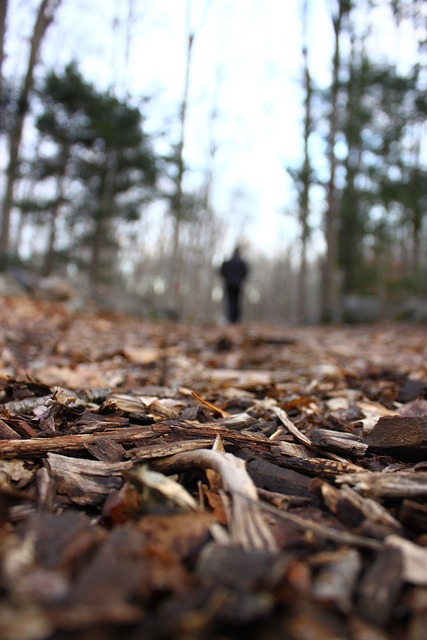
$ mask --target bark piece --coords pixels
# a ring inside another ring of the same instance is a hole
[[[146,444],[142,447],[135,447],[126,453],[126,457],[134,462],[156,458],[161,458],[184,452],[202,448],[206,448],[214,444],[214,438],[202,438],[195,440],[179,441],[174,443],[154,444],[152,445]]]
[[[114,607],[121,604],[141,603],[147,599],[152,599],[160,593],[179,593],[187,588],[189,584],[188,573],[178,560],[172,548],[170,551],[165,547],[148,546],[144,535],[136,528],[129,525],[122,525],[114,528],[107,538],[100,546],[90,560],[82,569],[73,585],[66,603],[72,606],[92,608],[96,611],[98,607],[108,605]]]
[[[281,422],[286,429],[293,435],[296,440],[306,446],[311,447],[312,445],[311,439],[305,434],[301,432],[295,424],[289,418],[285,411],[275,406],[274,412]]]
[[[222,418],[223,419],[218,420],[218,424],[232,430],[241,430],[254,427],[260,424],[258,420],[252,416],[246,413],[241,413],[230,416]]]
[[[276,460],[280,465],[311,476],[334,479],[341,474],[354,474],[355,476],[360,473],[365,473],[365,469],[359,466],[349,462],[344,462],[322,458],[311,457],[303,459],[299,457],[295,458],[287,456],[283,456]]]
[[[84,606],[111,605],[129,601],[131,596],[138,592],[139,585],[147,574],[142,558],[144,546],[144,539],[138,531],[125,526],[118,526],[110,535],[97,551],[93,558],[83,568],[72,588],[66,603],[70,605],[86,605]]]
[[[182,560],[195,556],[196,552],[210,540],[210,530],[215,523],[214,515],[206,511],[197,511],[199,512],[175,513],[164,515],[145,515],[134,525],[144,536],[147,545],[151,547],[162,548],[169,553]]]
[[[373,563],[368,569],[362,579],[358,593],[357,609],[361,615],[377,625],[383,626],[387,624],[393,612],[395,604],[403,586],[403,563],[401,551],[397,547],[387,546],[380,551]]]
[[[411,500],[404,500],[399,511],[399,519],[404,525],[418,532],[423,533],[427,531],[427,505]]]
[[[389,634],[378,626],[373,624],[357,615],[351,615],[349,618],[349,631],[351,640],[389,640],[390,638]]]
[[[378,541],[369,539],[369,538],[339,530],[293,513],[289,513],[266,503],[260,503],[263,509],[296,526],[303,531],[306,531],[322,539],[333,541],[341,545],[353,546],[358,548],[379,549],[381,546]]]
[[[0,420],[0,439],[21,439],[21,436],[13,429],[9,426],[2,420]]]
[[[94,456],[95,459],[106,462],[117,462],[123,459],[126,450],[118,443],[111,439],[99,437],[95,441],[85,444],[85,449]]]
[[[119,489],[123,483],[122,473],[130,470],[132,465],[129,461],[115,464],[75,458],[49,453],[46,462],[48,470],[55,481],[58,493],[69,498],[71,502],[81,505],[97,505],[102,503],[111,491]]]
[[[274,561],[278,560],[277,555],[264,551],[246,551],[239,547],[228,547],[212,543],[205,546],[199,557],[196,569],[196,573],[205,584],[220,585],[241,592],[248,592],[261,587],[267,583],[268,575],[272,570]]]
[[[0,484],[9,488],[13,486],[20,488],[29,484],[33,479],[36,473],[37,469],[36,465],[28,461],[18,459],[6,460],[2,460],[0,457]]]
[[[425,459],[427,452],[427,417],[382,416],[368,435],[363,440],[366,445],[368,445],[370,451],[387,454],[399,459],[407,459],[412,460]]]
[[[279,634],[276,629],[275,638],[288,638],[294,640],[342,640],[347,637],[345,622],[332,611],[327,610],[322,604],[304,600],[301,602],[295,601],[290,608],[291,612],[287,618],[286,623],[283,627],[279,627]]]
[[[36,476],[37,506],[40,511],[53,511],[55,506],[56,498],[56,483],[45,466],[37,470]]]
[[[2,580],[21,602],[30,602],[40,606],[55,606],[68,594],[70,581],[80,565],[85,562],[91,549],[97,545],[102,537],[102,533],[91,525],[88,518],[75,512],[70,512],[57,516],[46,514],[36,514],[29,518],[18,530],[19,535],[10,539],[2,564]]]
[[[304,459],[310,457],[311,453],[310,449],[307,446],[281,441],[277,444],[280,448],[282,454],[292,457],[300,458]]]
[[[427,390],[427,385],[423,380],[413,379],[407,379],[404,383],[399,389],[397,401],[401,403],[407,403],[416,399],[424,396]]]
[[[355,490],[365,494],[372,498],[391,499],[398,499],[416,497],[427,497],[427,472],[411,472],[401,471],[392,473],[373,472],[369,472],[354,474],[345,474],[337,477],[336,482],[340,484],[347,484],[354,485]]]
[[[242,449],[239,453],[239,457],[246,459],[247,470],[257,487],[281,493],[286,495],[290,495],[306,497],[313,497],[310,488],[310,478],[290,469],[285,469],[253,455],[248,449]]]
[[[311,437],[309,437],[304,433],[290,420],[285,411],[275,406],[274,411],[281,422],[284,428],[286,428],[294,437],[298,442],[302,444],[316,452],[316,446]],[[325,447],[323,454],[327,457],[342,463],[346,463],[347,461],[332,451]],[[346,452],[348,455],[348,446]],[[352,450],[354,450],[353,446]]]
[[[36,537],[35,558],[45,568],[71,572],[78,565],[82,564],[88,551],[102,539],[103,535],[101,531],[92,526],[89,519],[85,514],[69,511],[58,515],[44,513],[36,514],[30,523],[29,530],[34,532]]]
[[[0,486],[0,527],[8,522],[11,518],[13,511],[23,503],[27,502],[27,503],[31,504],[31,496],[26,495],[10,488],[7,486]]]
[[[0,637],[5,640],[13,640],[25,638],[25,640],[38,640],[50,637],[56,628],[54,622],[48,614],[37,607],[11,607],[6,602],[0,605]]]
[[[199,557],[196,569],[196,575],[203,586],[214,588],[216,593],[224,592],[226,596],[221,605],[216,617],[233,625],[240,624],[247,624],[270,612],[274,605],[272,594],[267,591],[266,586],[273,586],[284,567],[284,563],[279,561],[276,555],[263,551],[246,551],[238,547],[219,545],[214,543],[206,545]]]
[[[314,581],[313,588],[313,592],[316,598],[322,602],[335,605],[341,613],[348,614],[352,608],[353,593],[355,588],[356,582],[362,567],[361,555],[357,550],[351,549],[345,549],[337,552],[330,557],[330,561],[321,570]]]
[[[326,504],[333,514],[338,516],[341,521],[352,527],[358,527],[359,532],[367,530],[372,534],[381,539],[392,533],[402,533],[402,528],[400,523],[394,518],[389,513],[381,504],[369,498],[365,498],[349,487],[344,485],[340,490],[325,482],[322,482],[320,489]],[[363,526],[366,521],[369,521],[370,527]]]
[[[12,414],[32,414],[33,410],[37,407],[45,405],[48,401],[52,399],[52,394],[40,396],[40,395],[35,397],[33,396],[27,397],[20,400],[12,400],[2,405],[2,410],[6,411]]]
[[[410,402],[404,405],[399,409],[398,414],[401,416],[410,417],[414,417],[427,416],[427,400],[423,399],[418,399]]]
[[[413,584],[427,586],[427,549],[401,537],[396,535],[391,535],[386,538],[386,544],[393,548],[397,548],[401,554],[403,561],[403,579]]]
[[[363,458],[365,455],[368,448],[367,444],[355,439],[353,434],[324,429],[313,429],[310,433],[312,444],[322,450],[323,449],[344,455],[357,458]]]

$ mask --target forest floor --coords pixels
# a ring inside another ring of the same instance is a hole
[[[370,326],[278,327],[265,325],[209,326],[146,322],[117,315],[72,312],[62,305],[19,296],[0,301],[0,636],[6,640],[72,639],[181,640],[240,638],[266,640],[282,637],[292,640],[424,640],[427,621],[427,326],[390,323]]]

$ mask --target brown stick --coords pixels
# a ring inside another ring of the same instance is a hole
[[[139,443],[150,438],[155,437],[152,432],[139,426],[119,429],[89,434],[70,434],[49,438],[34,438],[23,440],[8,440],[0,441],[0,457],[6,458],[19,457],[43,456],[50,452],[59,453],[83,450],[88,444],[92,444],[100,438],[108,438],[115,442],[122,444],[128,444]]]

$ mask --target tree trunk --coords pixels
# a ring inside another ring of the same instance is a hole
[[[307,322],[308,318],[307,298],[308,294],[307,287],[307,244],[310,234],[310,230],[308,222],[309,212],[309,198],[311,182],[311,168],[309,152],[309,140],[311,132],[311,108],[312,88],[308,60],[308,43],[307,30],[308,0],[305,0],[303,6],[303,46],[302,51],[304,63],[304,82],[305,100],[304,104],[305,108],[304,121],[304,155],[302,177],[302,189],[300,199],[300,212],[299,210],[301,248],[300,249],[300,264],[298,278],[298,315],[299,321]]]
[[[61,166],[62,173],[57,177],[56,186],[56,199],[51,211],[45,213],[50,213],[48,224],[48,243],[44,259],[42,272],[45,277],[52,275],[55,266],[57,231],[57,223],[62,205],[64,200],[66,189],[65,185],[70,156],[71,156],[71,150],[68,146],[64,151]]]
[[[102,270],[102,263],[105,258],[107,252],[112,248],[108,246],[112,216],[115,206],[115,189],[117,174],[117,163],[118,165],[117,152],[111,148],[105,160],[105,172],[103,178],[99,202],[100,209],[94,221],[94,228],[91,246],[92,253],[89,277],[91,292],[95,299],[98,296]],[[109,260],[110,265],[114,265],[114,259]]]
[[[55,262],[55,250],[57,230],[57,217],[58,219],[60,205],[58,201],[50,212],[48,240],[48,244],[46,252],[44,258],[44,262],[42,271],[42,275],[45,277],[51,276],[54,270]]]
[[[335,39],[335,47],[333,61],[330,114],[329,121],[329,181],[327,187],[327,207],[325,219],[326,258],[325,262],[323,288],[323,300],[322,319],[326,322],[335,322],[339,320],[338,240],[339,224],[339,206],[336,185],[336,174],[337,164],[335,152],[335,146],[338,128],[338,109],[340,58],[340,38],[343,17],[347,10],[345,5],[349,4],[340,0],[338,10],[338,14],[333,20]]]
[[[55,12],[60,4],[61,0],[42,0],[39,7],[30,44],[30,52],[27,65],[27,69],[17,104],[14,125],[9,134],[9,160],[6,172],[6,181],[0,230],[0,254],[6,261],[9,248],[10,221],[13,202],[14,186],[18,175],[19,161],[19,154],[25,118],[28,111],[29,94],[33,86],[34,78],[34,70],[38,60],[42,42],[48,28],[53,20]]]
[[[188,36],[188,42],[186,68],[183,97],[181,105],[180,122],[181,128],[177,162],[178,164],[178,174],[176,180],[176,192],[175,209],[173,212],[174,219],[172,252],[170,274],[169,278],[170,280],[172,299],[172,305],[175,311],[180,315],[181,309],[181,298],[180,283],[181,275],[180,262],[181,226],[183,215],[183,181],[185,170],[183,155],[185,139],[185,129],[188,99],[189,83],[191,61],[192,49],[194,38],[194,34],[190,33]]]
[[[5,38],[6,28],[7,14],[8,4],[8,0],[0,0],[0,96],[2,95],[3,87],[3,64],[5,56],[4,53]]]

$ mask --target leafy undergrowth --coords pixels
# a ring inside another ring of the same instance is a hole
[[[62,306],[22,297],[0,301],[0,589],[0,637],[11,640],[53,638],[145,639],[288,638],[292,640],[346,638],[422,640],[427,621],[427,327],[394,324],[348,327],[199,326],[142,322],[124,317],[71,312]]]

